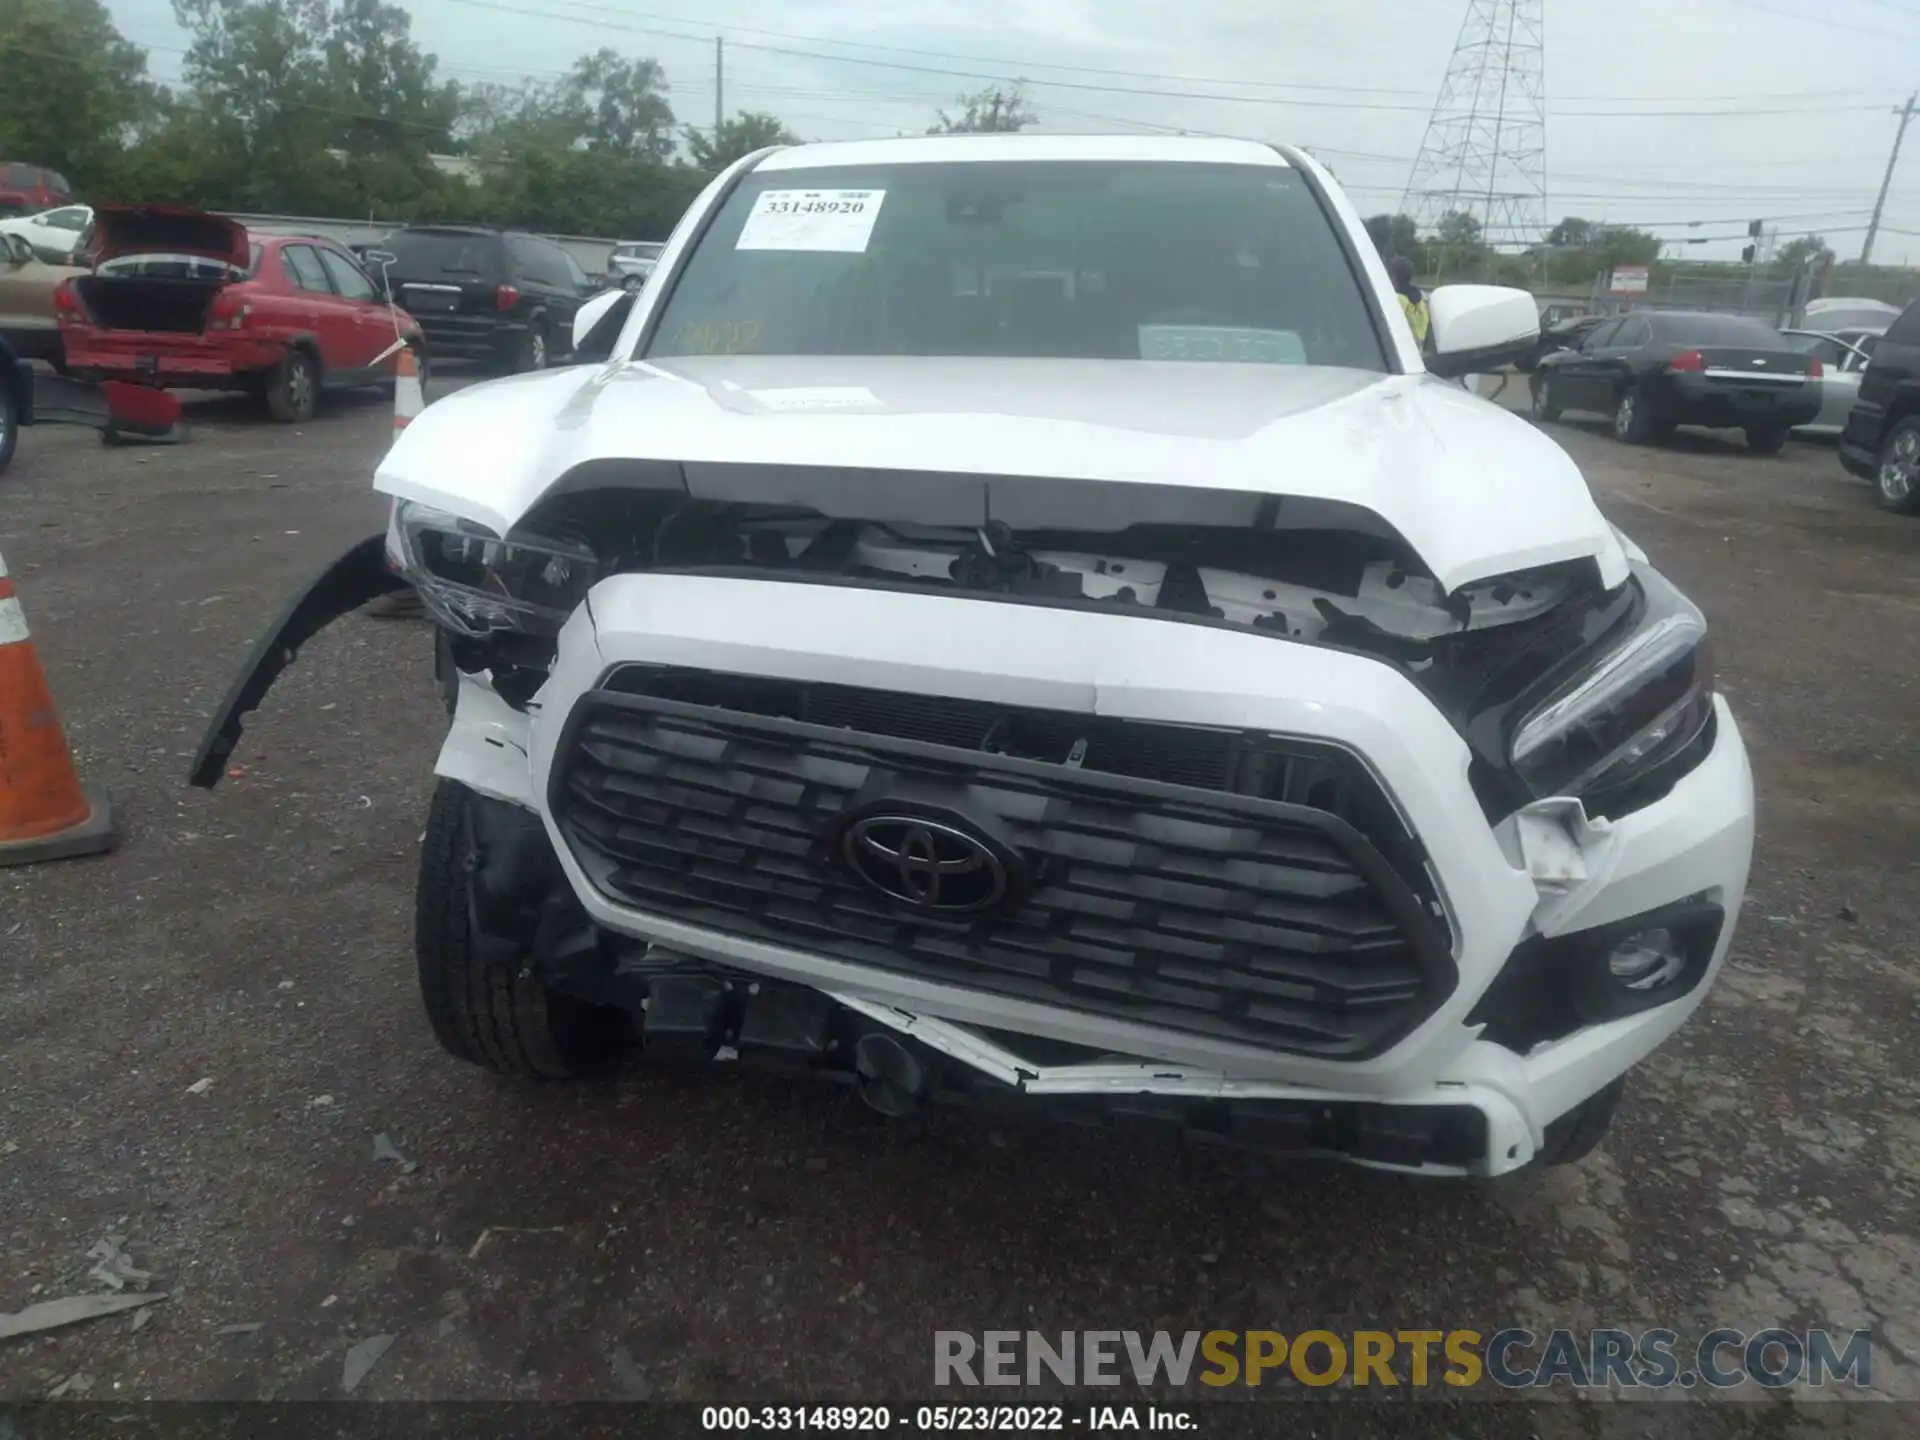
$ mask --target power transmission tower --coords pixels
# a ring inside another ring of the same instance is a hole
[[[1425,230],[1434,230],[1447,214],[1471,215],[1489,245],[1539,241],[1546,226],[1545,177],[1544,0],[1468,0],[1467,12],[1407,185],[1402,207]]]

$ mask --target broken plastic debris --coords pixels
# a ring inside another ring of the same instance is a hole
[[[0,1313],[0,1340],[39,1333],[135,1309],[166,1300],[167,1292],[98,1294],[72,1296],[31,1305],[16,1313]]]
[[[187,1094],[200,1095],[207,1093],[212,1087],[214,1082],[211,1077],[203,1077],[187,1087]]]
[[[153,1312],[150,1308],[141,1308],[134,1313],[129,1331],[136,1332],[147,1324]]]
[[[320,1094],[309,1101],[309,1108],[325,1108],[330,1107],[336,1102],[331,1094]]]
[[[396,1337],[390,1334],[369,1337],[355,1344],[346,1354],[343,1368],[342,1387],[345,1392],[352,1393],[380,1361]]]
[[[263,1322],[241,1322],[220,1326],[216,1333],[222,1336],[240,1335],[258,1333],[263,1327]]]
[[[49,1399],[59,1399],[71,1394],[83,1395],[91,1391],[93,1384],[92,1378],[81,1372],[75,1372],[47,1394]]]
[[[403,1155],[395,1146],[388,1135],[381,1133],[375,1136],[373,1144],[373,1157],[376,1163],[389,1162],[398,1164],[403,1174],[412,1174],[417,1168],[417,1164]]]

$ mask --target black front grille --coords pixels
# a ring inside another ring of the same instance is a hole
[[[1352,823],[1326,810],[1222,790],[1251,754],[1279,775],[1284,759],[1235,734],[1050,713],[970,711],[965,703],[891,694],[883,708],[854,691],[867,715],[916,732],[911,739],[822,722],[818,687],[806,687],[815,705],[805,720],[606,689],[585,697],[572,715],[555,764],[550,801],[574,857],[603,894],[643,912],[915,977],[1305,1054],[1352,1059],[1380,1053],[1434,1011],[1456,981],[1446,937],[1426,902]],[[900,807],[960,816],[1007,845],[1030,881],[1008,906],[971,919],[942,918],[896,905],[849,871],[830,841],[845,816]],[[1077,764],[984,750],[965,726],[977,721],[1002,729],[1025,723],[1028,743],[1051,723],[1083,742]],[[627,688],[660,688],[661,672],[643,671]]]

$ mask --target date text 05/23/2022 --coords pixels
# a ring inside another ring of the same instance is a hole
[[[882,1406],[707,1406],[700,1412],[703,1431],[818,1433],[875,1433],[904,1429],[917,1433],[960,1433],[1149,1431],[1190,1433],[1199,1429],[1196,1409],[1144,1404],[1042,1405],[924,1405],[896,1410]]]

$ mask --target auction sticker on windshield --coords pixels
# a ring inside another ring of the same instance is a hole
[[[882,190],[768,190],[758,197],[743,226],[735,248],[741,250],[819,251],[864,253],[886,192]]]

